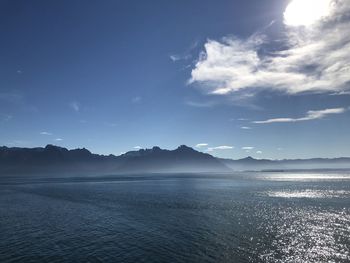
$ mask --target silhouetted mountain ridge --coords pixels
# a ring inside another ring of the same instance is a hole
[[[69,150],[62,147],[51,145],[47,145],[46,147],[28,148],[23,148],[15,147],[11,148],[7,147],[0,147],[0,173],[16,174],[17,173],[43,173],[55,171],[56,172],[78,172],[95,171],[99,169],[104,169],[104,166],[115,167],[118,162],[118,158],[115,156],[108,156],[93,154],[85,148]]]
[[[230,170],[218,159],[208,154],[197,151],[185,145],[180,145],[176,150],[164,150],[154,146],[152,149],[143,149],[126,153],[120,157],[125,158],[125,162],[120,166],[119,170],[124,172],[216,172],[229,172]]]
[[[282,170],[305,169],[350,169],[350,157],[328,158],[321,158],[299,159],[284,159],[280,160],[260,159],[255,159],[250,156],[245,158],[237,160],[227,159],[220,159],[225,165],[234,170],[238,170],[242,171],[247,170],[253,170],[257,171],[266,170]]]
[[[94,154],[84,148],[70,150],[58,146],[48,145],[46,147],[28,148],[22,148],[16,147],[10,148],[5,146],[0,148],[0,172],[3,174],[15,174],[28,173],[32,174],[45,173],[77,173],[81,174],[86,173],[100,173],[102,174],[111,173],[176,172],[227,172],[231,171],[226,165],[216,158],[208,154],[197,151],[187,146],[183,145],[174,150],[165,150],[156,146],[150,149],[141,149],[137,151],[131,151],[119,156]]]
[[[162,149],[156,146],[149,149],[142,149],[135,151],[130,151],[119,156],[111,155],[100,155],[92,153],[85,148],[69,150],[65,148],[53,145],[47,145],[46,147],[28,148],[12,147],[0,146],[0,174],[35,174],[50,173],[73,174],[107,174],[122,173],[185,172],[229,172],[233,170],[256,170],[291,169],[346,168],[350,168],[350,158],[345,157],[335,158],[317,158],[307,159],[285,160],[254,159],[252,156],[237,160],[217,158],[207,153],[200,152],[186,145],[182,145],[173,150]]]

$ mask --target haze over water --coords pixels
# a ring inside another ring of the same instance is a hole
[[[350,262],[350,171],[336,172],[260,173],[239,173],[227,175],[203,174],[190,174],[121,176],[78,178],[1,178],[0,185],[0,262],[29,262],[33,261],[52,262],[213,262]]]

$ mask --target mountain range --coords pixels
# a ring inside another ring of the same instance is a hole
[[[161,173],[210,172],[225,173],[234,171],[253,170],[257,171],[266,170],[307,169],[341,169],[350,168],[350,158],[337,158],[331,159],[321,158],[289,160],[279,160],[257,159],[250,157],[237,160],[217,158],[209,154],[197,151],[190,147],[183,145],[174,150],[167,150],[156,147],[149,149],[143,149],[128,152],[119,156],[111,155],[102,155],[94,154],[85,148],[69,150],[65,148],[52,145],[48,145],[45,147],[29,148],[9,147],[4,146],[0,148],[0,175],[25,174],[41,174],[80,175],[144,173]]]

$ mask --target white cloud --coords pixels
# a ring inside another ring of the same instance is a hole
[[[134,146],[133,148],[137,150],[139,150],[143,148],[140,146]]]
[[[242,147],[242,150],[245,150],[249,151],[255,148],[255,147],[250,146],[249,146]]]
[[[342,92],[350,89],[350,19],[348,15],[350,11],[350,0],[333,0],[332,3],[334,7],[328,17],[321,19],[309,26],[298,27],[285,25],[283,40],[270,38],[261,33],[257,33],[247,39],[240,39],[233,37],[227,37],[220,41],[210,40],[204,45],[204,49],[191,73],[190,83],[198,83],[208,94],[233,94],[237,96],[244,94],[254,94],[259,91],[266,90],[273,90],[290,94],[305,93],[319,93]],[[280,48],[276,50],[277,42]]]
[[[196,148],[200,148],[208,146],[208,143],[200,143],[195,146]]]
[[[242,128],[240,129],[249,130],[253,128],[247,126],[243,126],[239,128]]]
[[[255,121],[252,123],[259,124],[263,124],[278,123],[297,122],[313,120],[317,119],[321,119],[327,116],[327,115],[344,113],[347,110],[344,108],[332,108],[334,109],[329,109],[314,111],[308,111],[306,115],[306,116],[299,118],[284,118],[286,117],[280,118],[276,118],[260,121]]]
[[[69,104],[72,109],[77,112],[81,111],[80,110],[80,103],[76,101],[74,101]]]
[[[235,148],[232,146],[218,146],[216,147],[211,147],[207,148],[207,151],[210,152],[217,150],[229,150]]]
[[[55,141],[63,141],[63,139],[61,138],[56,138]]]
[[[262,151],[256,151],[257,154],[262,154]]]
[[[39,133],[41,134],[39,135],[44,135],[49,136],[53,135],[53,134],[49,132],[44,131]]]

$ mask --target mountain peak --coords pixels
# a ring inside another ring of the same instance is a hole
[[[59,148],[59,147],[51,144],[47,144],[45,147],[45,149],[55,149]]]
[[[48,151],[68,151],[68,149],[54,145],[50,144],[46,145],[44,149]]]
[[[184,151],[188,152],[192,152],[196,151],[192,148],[185,145],[181,145],[175,150],[177,151],[186,152]]]
[[[160,147],[156,146],[155,145],[152,149],[153,152],[157,152],[162,150]]]
[[[249,156],[240,160],[244,161],[255,161],[256,159],[251,156]]]

